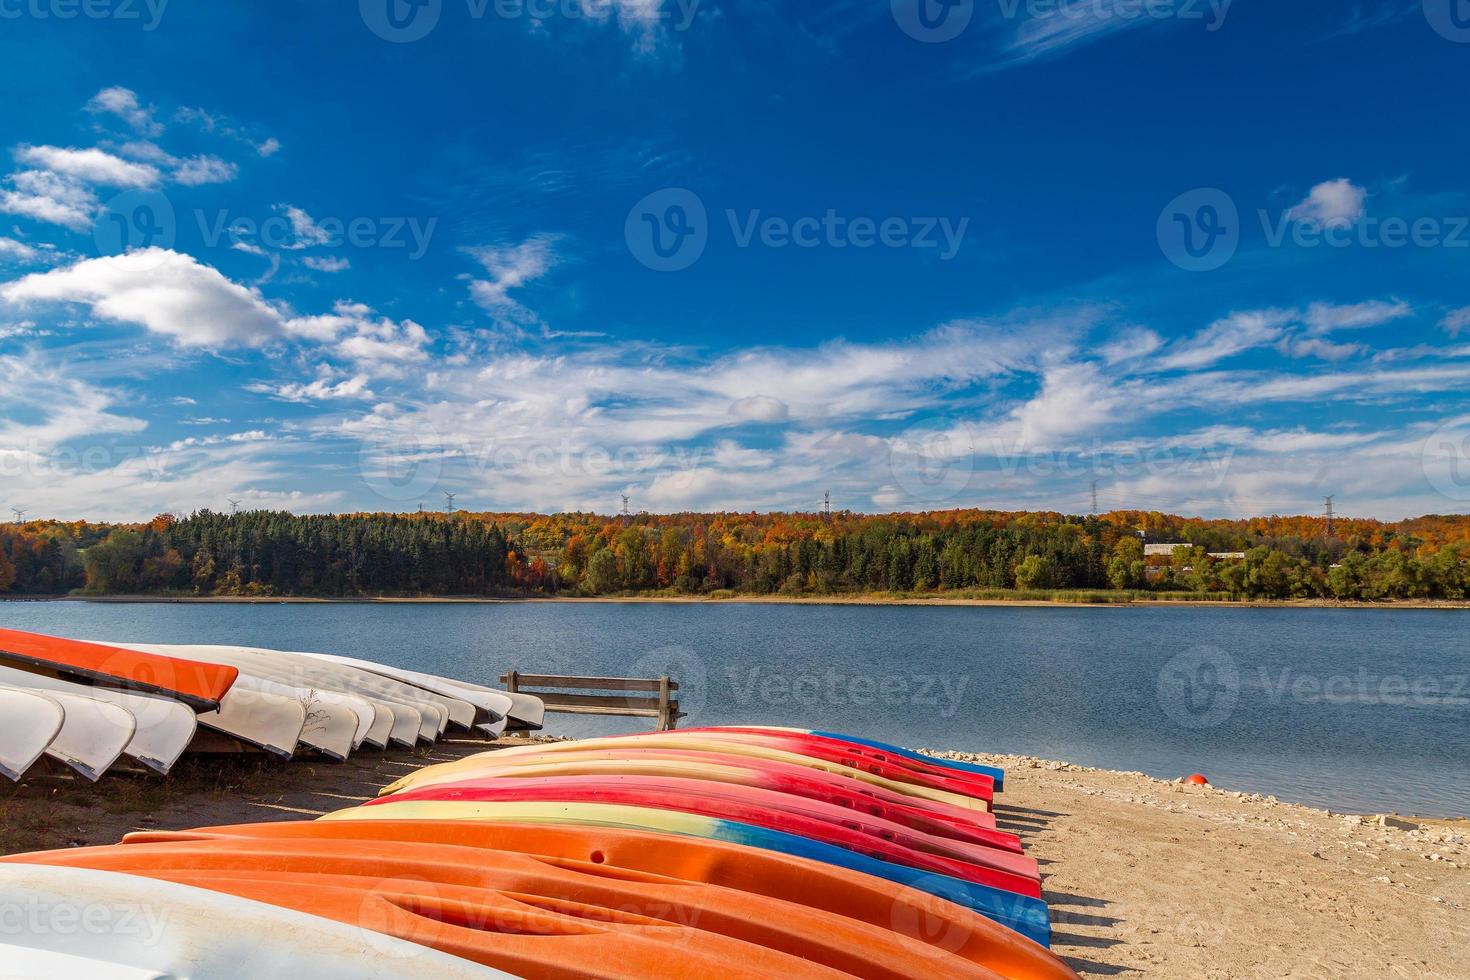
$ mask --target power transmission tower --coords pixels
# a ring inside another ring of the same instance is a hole
[[[825,491],[822,506],[822,515],[824,520],[830,521],[831,517],[831,491]]]
[[[1324,514],[1326,525],[1326,535],[1329,539],[1334,536],[1335,514],[1334,504],[1335,496],[1327,496],[1325,500]]]
[[[1094,480],[1091,484],[1091,516],[1095,516],[1099,513],[1098,492],[1098,482]]]
[[[624,525],[629,524],[631,520],[630,505],[630,497],[626,494],[621,494],[622,505],[620,514]]]
[[[455,512],[455,501],[457,494],[449,492],[443,492],[446,499],[446,514],[452,516]]]
[[[24,522],[24,519],[27,512],[23,509],[11,507],[11,511],[15,517],[15,523],[20,524]]]
[[[238,514],[238,511],[241,501],[233,498],[226,498],[231,507],[231,515],[234,516]]]

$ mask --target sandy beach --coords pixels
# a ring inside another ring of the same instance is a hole
[[[1470,977],[1470,823],[1334,814],[1264,797],[1020,757],[951,755],[1007,767],[1008,784],[995,809],[1001,826],[1022,836],[1030,854],[1041,862],[1055,929],[1055,950],[1085,976],[1131,976],[1187,979],[1275,977]],[[67,779],[39,777],[0,792],[0,853],[111,843],[133,829],[181,829],[221,823],[308,819],[362,802],[408,771],[487,749],[484,742],[448,742],[414,753],[358,757],[344,764],[300,763],[284,768],[242,760],[188,764],[173,781],[111,776],[100,788],[82,787]]]

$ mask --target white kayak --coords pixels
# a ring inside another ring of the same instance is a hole
[[[0,773],[13,781],[19,780],[24,774],[42,755],[63,726],[65,718],[64,710],[57,701],[41,693],[0,687]]]
[[[145,648],[150,652],[205,661],[226,663],[245,669],[265,671],[291,678],[290,682],[299,686],[352,693],[412,709],[418,716],[417,733],[405,743],[412,746],[418,738],[431,743],[443,734],[453,715],[463,718],[466,727],[473,722],[474,707],[468,703],[447,698],[358,669],[264,649],[229,646],[150,646]],[[393,739],[401,741],[399,727],[395,725]]]
[[[45,691],[45,696],[60,704],[64,714],[63,725],[45,749],[45,755],[68,766],[90,781],[96,782],[119,757],[136,732],[136,723],[130,712],[123,708],[91,697],[59,691]],[[5,685],[9,689],[37,693],[23,688]]]
[[[308,914],[167,881],[90,869],[4,864],[0,866],[0,908],[11,913],[0,917],[0,974],[6,977],[86,976],[91,980],[231,980],[261,977],[301,977],[313,980],[422,980],[426,977],[467,980],[509,976],[499,971],[404,940]]]
[[[123,753],[145,767],[166,775],[193,738],[197,729],[196,712],[182,703],[162,696],[75,683],[51,676],[0,666],[0,683],[21,689],[82,695],[113,704],[128,711],[136,722],[136,730]]]
[[[513,712],[515,702],[507,692],[494,690],[444,677],[359,659],[321,653],[293,652],[291,656],[300,656],[351,667],[377,674],[436,694],[470,703],[475,709],[474,726],[497,736],[504,731],[506,720]]]

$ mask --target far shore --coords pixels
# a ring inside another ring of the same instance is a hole
[[[1320,600],[1210,600],[1175,598],[1137,599],[1094,593],[1095,598],[983,598],[873,594],[819,596],[709,595],[639,595],[580,597],[383,596],[377,597],[237,596],[79,595],[34,596],[18,595],[0,596],[0,602],[64,602],[133,604],[340,605],[380,604],[421,605],[581,604],[675,604],[859,606],[919,606],[1116,609],[1121,608],[1184,607],[1235,609],[1355,609],[1396,611],[1470,610],[1470,600],[1400,600],[1377,602]]]

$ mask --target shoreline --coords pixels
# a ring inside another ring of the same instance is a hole
[[[34,596],[0,595],[0,602],[66,602],[107,604],[336,605],[446,605],[591,604],[743,605],[883,606],[982,608],[1067,608],[1108,609],[1170,607],[1175,608],[1262,609],[1352,609],[1388,611],[1470,611],[1470,600],[1403,600],[1380,602],[1341,602],[1329,600],[1207,600],[1163,598],[1152,600],[1112,599],[1093,601],[1058,599],[1005,599],[929,596],[890,596],[880,595],[839,596],[681,596],[677,595],[506,597],[455,596],[381,597],[237,596],[164,596],[142,595],[95,596],[79,595]]]

